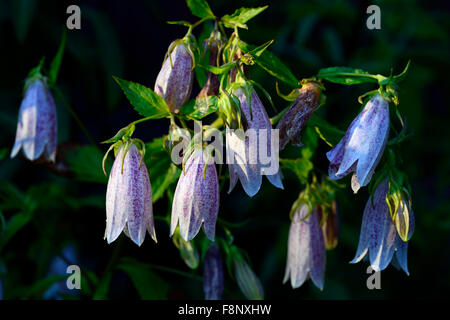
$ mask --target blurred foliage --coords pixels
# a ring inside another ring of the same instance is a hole
[[[222,196],[219,217],[241,227],[232,229],[235,242],[248,252],[256,274],[261,276],[266,298],[302,299],[423,298],[450,296],[450,254],[446,249],[450,241],[450,134],[448,128],[449,111],[444,94],[449,91],[450,47],[449,37],[450,7],[447,1],[432,2],[401,0],[370,1],[332,0],[231,1],[215,0],[211,5],[215,15],[231,14],[238,7],[260,7],[268,4],[269,8],[247,23],[250,31],[240,30],[241,37],[250,43],[260,44],[274,38],[270,50],[292,70],[293,76],[280,69],[287,81],[279,84],[281,92],[289,92],[292,81],[312,76],[321,68],[338,65],[364,69],[372,73],[389,74],[391,68],[399,72],[410,58],[413,63],[400,91],[400,109],[414,135],[403,146],[403,168],[412,184],[412,197],[417,227],[409,247],[409,278],[391,267],[382,273],[382,290],[369,291],[366,287],[366,264],[348,265],[356,250],[363,208],[368,195],[367,189],[353,195],[346,180],[346,187],[336,193],[342,226],[338,248],[327,253],[325,287],[322,293],[308,282],[296,291],[281,283],[285,265],[289,211],[301,188],[295,173],[310,161],[323,168],[327,166],[325,154],[330,148],[323,140],[318,141],[316,154],[311,158],[304,154],[301,161],[292,160],[292,172],[285,170],[284,191],[278,190],[265,182],[259,194],[250,200],[240,189]],[[59,143],[73,144],[58,169],[8,156],[15,137],[17,116],[25,75],[43,56],[53,57],[57,50],[69,3],[40,0],[2,0],[0,4],[0,35],[1,51],[0,68],[5,76],[0,79],[0,124],[3,133],[0,137],[0,279],[4,299],[42,298],[57,283],[58,298],[70,299],[141,298],[203,298],[200,273],[190,270],[184,263],[168,235],[167,225],[161,222],[170,210],[170,198],[181,170],[168,162],[162,139],[153,139],[167,132],[168,120],[162,119],[136,129],[139,137],[148,142],[147,162],[152,183],[158,245],[146,241],[140,249],[129,241],[121,241],[108,246],[104,240],[106,179],[101,170],[102,147],[92,146],[61,103],[57,100]],[[97,142],[104,141],[116,129],[138,118],[136,113],[123,96],[111,75],[152,86],[170,41],[185,35],[181,26],[167,25],[165,21],[187,19],[196,22],[183,1],[87,1],[78,1],[82,11],[82,30],[67,31],[67,47],[58,76],[58,83],[80,119]],[[366,91],[364,85],[358,88],[326,84],[327,103],[317,111],[334,127],[316,124],[314,116],[308,126],[327,141],[327,130],[344,130],[359,110],[358,96]],[[277,109],[282,110],[287,103],[276,95],[274,79],[255,65],[249,74],[269,91]],[[66,275],[65,266],[78,263],[82,269],[82,291],[63,291]],[[369,4],[380,5],[382,17],[381,30],[368,30],[365,25]],[[225,282],[225,298],[244,298],[235,283],[228,278]],[[290,160],[308,152],[292,148],[287,151]],[[61,259],[58,270],[50,271],[54,259]],[[196,247],[203,247],[204,236],[195,238]],[[273,61],[267,50],[260,60]],[[69,259],[66,250],[70,244],[75,248]],[[238,224],[249,219],[252,223]],[[195,85],[193,95],[200,89]],[[168,172],[161,176],[154,172]]]

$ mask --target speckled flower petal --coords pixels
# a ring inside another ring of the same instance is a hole
[[[147,229],[156,242],[156,238],[154,227],[152,205],[152,194],[150,182],[147,169],[144,162],[141,162],[141,156],[137,147],[133,144],[129,149],[125,156],[122,167],[123,152],[125,151],[124,147],[120,147],[108,181],[106,206],[107,214],[107,225],[105,233],[105,237],[109,243],[114,242],[122,231],[139,246],[144,242]]]
[[[181,235],[185,241],[190,241],[195,237],[203,224],[205,235],[214,242],[215,228],[219,205],[219,189],[217,173],[212,157],[205,171],[205,163],[202,150],[196,150],[189,158],[185,165],[185,172],[181,174],[175,192],[172,208],[171,236],[174,232],[178,221]]]
[[[185,44],[181,42],[176,44],[169,57],[166,58],[156,80],[154,91],[164,99],[172,112],[176,112],[189,98],[191,92],[193,80],[193,60]]]

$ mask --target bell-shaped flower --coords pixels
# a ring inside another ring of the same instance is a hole
[[[202,226],[207,237],[214,242],[215,228],[219,205],[219,186],[216,168],[212,157],[208,157],[206,153],[201,148],[193,152],[186,162],[183,172],[180,177],[177,184],[172,205],[171,228],[170,234],[173,235],[178,224],[181,236],[186,241],[192,240],[197,234]]]
[[[260,189],[262,182],[262,174],[266,175],[269,181],[276,187],[283,189],[279,167],[278,148],[278,130],[272,131],[270,120],[264,107],[254,89],[250,87],[251,95],[251,110],[250,112],[248,97],[243,88],[239,87],[232,92],[239,99],[241,109],[245,116],[248,125],[245,134],[241,131],[241,135],[236,131],[232,131],[227,129],[226,138],[227,160],[230,174],[230,185],[229,192],[231,192],[239,179],[245,192],[251,197],[255,195]]]
[[[323,235],[319,220],[318,214],[316,210],[311,211],[306,204],[302,204],[297,207],[292,220],[289,232],[287,261],[285,274],[283,282],[286,283],[290,277],[292,289],[299,288],[309,276],[318,289],[322,290],[324,285],[324,279],[326,259],[326,250],[324,242]]]
[[[300,133],[305,125],[319,105],[320,89],[318,84],[314,82],[308,82],[299,91],[299,95],[286,113],[281,118],[277,125],[277,129],[279,129],[279,136],[280,150],[283,150],[289,141],[296,146],[302,146]]]
[[[55,162],[57,142],[57,121],[55,104],[51,94],[47,87],[44,78],[32,80],[27,86],[23,100],[20,107],[16,135],[15,143],[12,149],[11,158],[16,156],[20,149],[22,148],[25,155],[29,160],[37,160],[42,154],[45,159]]]
[[[375,271],[383,271],[391,262],[401,267],[409,275],[407,264],[407,254],[408,242],[404,242],[399,236],[390,214],[386,199],[386,195],[388,191],[388,184],[387,179],[379,184],[374,193],[373,197],[370,197],[366,205],[363,216],[359,242],[356,255],[350,263],[356,263],[360,261],[365,257],[369,259],[371,267]],[[411,227],[409,229],[411,232],[415,228]]]
[[[152,201],[152,191],[148,172],[144,161],[141,154],[135,144],[133,143],[129,145],[120,145],[113,166],[111,170],[107,187],[106,200],[106,210],[107,216],[106,223],[105,238],[109,244],[118,238],[122,231],[139,246],[143,243],[147,230],[156,243],[156,237],[154,225]]]
[[[203,288],[205,295],[205,300],[217,300],[221,299],[224,287],[224,280],[222,260],[220,254],[220,250],[216,244],[212,243],[206,253],[204,261],[203,284]]]
[[[193,80],[193,55],[189,48],[187,41],[181,40],[176,40],[170,45],[168,54],[158,75],[155,84],[154,91],[165,100],[171,112],[177,112],[181,107],[189,98],[191,92]]]
[[[329,174],[330,178],[335,180],[343,177],[351,172],[355,172],[352,178],[352,189],[356,193],[361,186],[365,186],[369,183],[375,169],[382,156],[388,138],[389,128],[389,106],[388,101],[378,94],[371,99],[365,106],[361,113],[355,118],[348,128],[345,135],[339,143],[331,150],[326,154],[330,162],[329,169]]]

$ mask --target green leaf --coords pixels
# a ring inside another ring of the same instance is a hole
[[[61,63],[65,48],[66,44],[66,29],[63,29],[63,31],[60,44],[57,52],[51,63],[50,67],[49,76],[49,80],[51,85],[55,84],[57,78]]]
[[[93,296],[93,300],[103,300],[107,299],[107,296],[109,291],[110,281],[111,283],[112,272],[108,272],[101,280]]]
[[[208,97],[203,97],[195,99],[189,101],[182,106],[180,110],[180,114],[184,115],[188,119],[194,119],[199,120],[217,111],[218,107],[218,96],[206,96]]]
[[[149,173],[152,189],[152,193],[153,202],[155,202],[162,197],[169,186],[177,180],[181,173],[181,170],[172,163],[170,156],[164,148],[164,138],[156,138],[151,143],[147,143],[146,146],[145,160]]]
[[[314,128],[314,129],[322,140],[326,142],[331,147],[338,143],[345,134],[345,132],[335,127],[316,115],[314,114],[307,123],[307,126]]]
[[[336,83],[347,85],[352,85],[366,83],[377,83],[378,81],[377,76],[372,75],[365,71],[360,69],[356,69],[348,67],[331,67],[327,68],[320,69],[317,76],[325,80]]]
[[[130,258],[122,258],[117,268],[125,272],[130,278],[139,294],[141,299],[148,300],[160,300],[167,299],[167,295],[169,288],[169,284],[156,274],[151,271],[151,267],[145,264],[140,263]]]
[[[155,119],[167,117],[170,113],[169,108],[164,100],[157,94],[152,90],[140,84],[129,81],[124,80],[117,77],[113,77],[122,89],[130,102],[134,107],[137,112],[141,115],[145,117],[150,117]]]
[[[77,147],[70,151],[67,158],[70,169],[75,175],[76,179],[87,182],[106,183],[108,179],[104,174],[102,170],[102,165],[103,155],[100,150],[93,146],[80,146],[82,147]],[[111,168],[112,164],[110,159],[107,160],[105,168],[106,168],[108,173]]]
[[[197,65],[200,67],[205,69],[210,72],[215,73],[213,74],[220,75],[229,72],[232,68],[236,66],[236,62],[232,62],[225,64],[218,67],[217,66],[207,65]]]
[[[192,14],[202,19],[205,18],[215,18],[215,16],[210,8],[208,4],[205,0],[186,0],[187,5],[189,8]]]
[[[301,159],[280,159],[280,162],[282,166],[290,170],[296,174],[296,175],[302,183],[307,183],[307,179],[310,171],[312,170],[313,166],[312,162],[307,159],[303,158],[299,158]]]
[[[251,19],[266,9],[269,6],[263,6],[265,7],[251,8],[242,8],[238,9],[231,15],[226,15],[222,17],[222,22],[228,27],[234,28],[234,26],[238,26],[242,28],[247,28],[245,24]]]
[[[30,222],[33,216],[34,210],[28,209],[30,210],[25,210],[14,215],[6,222],[3,233],[1,234],[0,243],[0,252],[4,247],[15,234],[27,224]]]
[[[265,49],[259,56],[255,55],[254,57],[257,64],[263,69],[271,75],[275,77],[289,85],[293,87],[298,87],[298,81],[289,68],[284,64],[273,54],[269,51]],[[239,41],[238,46],[246,53],[250,52],[258,47],[246,43],[242,41]]]
[[[1,149],[0,150],[0,161],[3,160],[8,153],[8,149],[7,148],[3,148]]]

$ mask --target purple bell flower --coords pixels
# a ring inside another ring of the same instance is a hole
[[[45,80],[41,79],[37,79],[32,81],[27,87],[20,107],[15,142],[11,152],[11,158],[15,157],[21,148],[28,159],[32,161],[38,159],[42,154],[45,159],[55,162],[56,157],[57,135],[57,121],[55,104],[51,94],[46,85]]]
[[[322,230],[320,226],[318,214],[316,210],[310,211],[306,204],[302,204],[297,208],[292,220],[289,232],[287,261],[285,274],[283,282],[286,283],[290,277],[291,284],[294,289],[300,287],[309,276],[319,290],[323,290],[326,259],[326,250],[324,242]]]
[[[154,91],[165,100],[171,112],[177,112],[181,107],[189,98],[191,92],[193,81],[193,59],[191,54],[188,49],[188,45],[184,42],[180,40],[176,40],[169,46],[169,55],[165,60],[156,80]]]
[[[378,94],[367,103],[361,113],[356,117],[348,128],[345,135],[339,143],[331,150],[326,155],[330,162],[329,169],[329,175],[331,179],[336,180],[341,178],[354,171],[352,179],[352,189],[356,193],[361,186],[365,186],[369,183],[375,169],[382,156],[388,138],[389,130],[389,102]]]
[[[183,172],[180,177],[176,188],[172,205],[171,228],[170,235],[172,236],[179,222],[180,234],[185,241],[190,241],[196,236],[202,225],[207,238],[214,242],[215,228],[219,205],[219,186],[217,172],[212,156],[205,165],[205,152],[201,149],[195,151],[186,162]]]
[[[224,287],[224,281],[222,261],[220,254],[220,251],[217,245],[213,243],[210,246],[205,256],[204,264],[203,283],[203,288],[205,295],[205,300],[217,300],[221,299]]]
[[[109,177],[106,196],[106,211],[107,215],[105,235],[105,239],[110,243],[117,239],[122,231],[139,246],[143,243],[147,230],[156,243],[156,237],[154,225],[152,201],[152,191],[148,171],[140,153],[136,145],[132,144],[126,150],[124,145],[120,146]],[[125,159],[123,157],[125,151]]]
[[[388,183],[386,178],[377,188],[373,196],[368,199],[363,216],[360,237],[356,255],[350,263],[356,263],[360,261],[365,257],[369,259],[372,269],[376,271],[381,271],[385,269],[391,261],[395,264],[399,266],[409,275],[407,263],[407,254],[408,242],[404,242],[399,236],[390,214],[388,206],[386,202],[386,195],[388,191]],[[412,225],[409,229],[412,234],[414,228]]]
[[[248,132],[254,132],[257,137],[255,142],[251,143],[249,136],[245,136],[245,140],[240,138],[236,133],[227,132],[226,140],[227,156],[229,165],[230,179],[230,183],[229,192],[231,192],[239,179],[245,192],[251,197],[255,195],[260,189],[262,182],[262,175],[269,165],[262,163],[260,156],[260,142],[262,146],[267,140],[267,148],[265,153],[277,162],[276,165],[277,169],[276,173],[266,175],[270,182],[278,188],[283,189],[278,162],[278,154],[272,154],[278,152],[278,146],[272,146],[271,132],[272,128],[268,115],[262,103],[253,88],[252,90],[251,103],[251,115],[246,94],[242,88],[238,88],[232,92],[239,99],[241,108],[246,118],[248,125]],[[260,132],[265,132],[262,136]],[[259,131],[261,129],[266,131]]]

